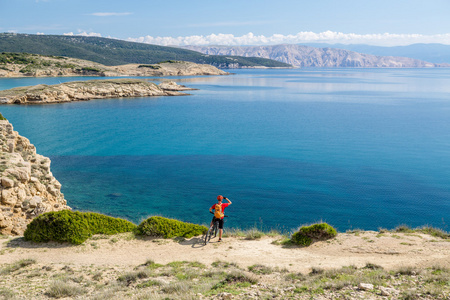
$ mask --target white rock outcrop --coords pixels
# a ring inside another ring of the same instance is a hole
[[[63,83],[55,85],[48,85],[42,84],[34,86],[19,87],[7,90],[0,91],[0,104],[37,104],[56,103],[76,101],[84,101],[96,99],[132,97],[165,96],[188,95],[179,91],[193,90],[182,85],[178,85],[174,82],[164,82],[159,85],[144,80],[134,79],[110,79],[108,80],[97,80],[70,82]]]
[[[70,209],[61,191],[61,185],[53,176],[50,170],[50,159],[36,153],[35,147],[31,144],[27,138],[20,136],[17,132],[13,130],[13,126],[6,120],[0,120],[0,187],[1,191],[0,206],[0,233],[5,234],[22,235],[26,228],[27,224],[31,222],[33,218],[42,213],[52,211],[56,211],[66,209]]]

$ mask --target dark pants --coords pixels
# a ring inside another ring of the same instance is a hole
[[[214,216],[212,219],[213,224],[215,220],[218,220],[219,222],[219,229],[223,229],[223,226],[224,222],[223,218],[221,219],[216,219]]]

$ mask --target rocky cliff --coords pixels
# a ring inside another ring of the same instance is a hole
[[[189,46],[183,47],[188,49],[211,55],[235,55],[247,57],[257,57],[268,58],[290,64],[297,67],[351,67],[372,68],[376,67],[397,68],[412,68],[435,67],[448,67],[448,64],[436,64],[410,58],[403,57],[381,56],[369,55],[341,49],[327,48],[319,48],[297,45],[275,45],[273,46],[250,46],[246,47],[230,46]]]
[[[178,61],[171,60],[154,64],[131,64],[115,66],[107,66],[90,61],[60,56],[47,56],[25,53],[0,53],[0,77],[45,77],[68,76],[167,76],[183,76],[206,75],[225,75],[230,74],[213,66],[206,64],[198,64],[190,62]]]
[[[0,233],[22,235],[27,225],[35,217],[43,212],[54,211],[65,209],[70,209],[60,190],[61,185],[53,176],[50,170],[50,159],[36,153],[35,147],[31,144],[27,138],[20,136],[17,132],[13,130],[13,126],[6,120],[0,120],[0,172],[1,188],[0,215]]]
[[[70,82],[54,85],[44,85],[44,84],[33,86],[21,87],[0,91],[0,104],[37,104],[56,103],[86,100],[110,98],[129,97],[166,96],[171,96],[188,95],[179,91],[193,90],[182,85],[178,85],[174,82],[164,82],[159,85],[143,80],[133,79],[111,79],[109,80],[97,80]]]

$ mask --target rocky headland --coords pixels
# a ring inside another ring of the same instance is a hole
[[[27,225],[35,217],[41,213],[66,209],[70,209],[61,191],[61,184],[54,178],[50,169],[50,159],[37,153],[35,148],[28,139],[18,134],[10,123],[2,117],[0,121],[0,169],[1,191],[0,214],[0,234],[5,234],[22,235]]]
[[[206,75],[228,75],[228,73],[208,64],[198,64],[190,62],[170,60],[154,64],[130,64],[115,66],[106,66],[102,64],[90,61],[60,56],[47,56],[25,53],[0,53],[0,77],[47,77],[82,76],[100,76],[104,77],[119,76],[183,76]]]
[[[19,87],[7,90],[0,91],[0,104],[39,104],[58,103],[76,101],[83,101],[95,99],[131,97],[166,96],[176,96],[187,95],[184,91],[193,89],[177,84],[172,81],[163,82],[158,85],[145,80],[133,79],[111,79],[109,80],[95,80],[71,82],[63,83],[55,85],[47,85],[43,84],[34,86]]]

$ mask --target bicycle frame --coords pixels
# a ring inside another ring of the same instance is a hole
[[[217,235],[217,233],[219,229],[219,219],[215,218],[213,222],[213,223],[208,230],[205,235],[205,245],[209,242],[213,235],[214,233],[214,239]],[[229,216],[225,216],[223,217],[227,217]]]

